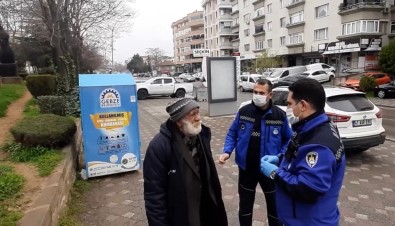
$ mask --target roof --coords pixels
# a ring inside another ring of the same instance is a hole
[[[325,86],[325,85],[323,86],[327,97],[334,96],[352,94],[365,94],[362,92],[356,91],[352,89],[343,87],[331,86]],[[280,86],[275,88],[274,87],[273,91],[288,91],[288,86]]]

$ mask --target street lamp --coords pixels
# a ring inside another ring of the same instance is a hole
[[[114,57],[113,59],[114,55],[114,31],[116,27],[117,24],[123,20],[120,19],[116,20],[111,30],[111,74],[114,66]],[[126,14],[128,15],[123,15],[123,18],[127,17],[131,17],[133,15],[129,14]]]

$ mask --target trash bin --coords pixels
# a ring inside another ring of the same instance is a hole
[[[131,74],[104,74],[92,75],[80,74],[79,79],[83,144],[85,163],[85,172],[81,172],[82,177],[86,176],[87,178],[118,173],[140,169],[141,164],[140,153],[140,139],[138,121],[138,113],[136,91],[136,84]]]
[[[202,84],[200,85],[194,85],[193,90],[193,95],[195,100],[198,101],[207,101],[208,97],[207,91],[207,87],[206,87]]]

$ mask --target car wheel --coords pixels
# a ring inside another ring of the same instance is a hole
[[[333,82],[334,76],[330,76],[328,82]]]
[[[384,90],[379,90],[377,96],[382,99],[386,97],[386,91]]]
[[[244,88],[241,86],[240,85],[240,90],[241,92],[245,92]]]
[[[139,100],[143,100],[147,99],[148,95],[148,91],[146,90],[139,90],[137,94]]]
[[[185,91],[181,89],[180,89],[178,91],[177,89],[175,96],[177,97],[175,98],[180,98],[185,97]]]

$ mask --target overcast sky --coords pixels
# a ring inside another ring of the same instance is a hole
[[[157,47],[165,51],[166,55],[173,56],[173,48],[171,24],[177,20],[196,10],[202,10],[201,4],[201,0],[136,0],[131,6],[138,11],[137,16],[133,21],[134,23],[130,33],[123,33],[119,35],[120,37],[114,41],[114,61],[121,63],[123,63],[137,53],[144,55],[147,48],[155,48]]]

